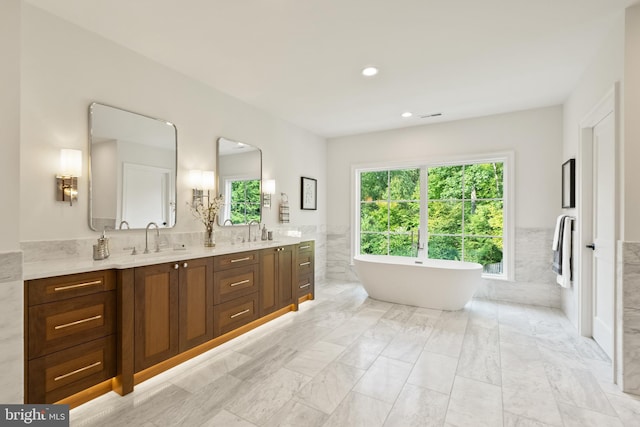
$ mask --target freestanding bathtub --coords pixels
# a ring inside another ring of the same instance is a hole
[[[401,304],[444,310],[460,310],[471,299],[481,282],[482,266],[476,263],[456,261],[393,256],[369,255],[356,255],[354,259],[356,271],[365,290],[371,298]]]

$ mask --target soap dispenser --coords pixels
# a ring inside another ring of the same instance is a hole
[[[266,224],[263,224],[263,227],[261,235],[261,240],[265,241],[266,239],[267,241],[268,233],[266,228]]]
[[[98,243],[93,246],[93,260],[102,260],[108,258],[110,254],[109,251],[109,240],[106,236],[106,232],[107,231],[103,230],[102,236],[98,238]]]

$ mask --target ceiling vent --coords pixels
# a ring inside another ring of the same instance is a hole
[[[442,116],[442,113],[434,113],[432,114],[422,115],[419,117],[423,119],[427,118],[431,118],[435,117]]]

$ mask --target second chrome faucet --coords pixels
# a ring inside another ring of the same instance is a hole
[[[158,225],[154,222],[150,222],[146,227],[145,236],[145,247],[144,254],[146,254],[150,253],[148,246],[148,233],[150,226],[154,226],[156,230],[156,237],[155,252],[159,252],[160,251],[159,238],[159,229]]]

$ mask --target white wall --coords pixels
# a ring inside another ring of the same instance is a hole
[[[515,227],[550,227],[554,224],[560,202],[560,167],[562,112],[560,106],[458,121],[331,139],[328,146],[328,163],[330,171],[328,192],[332,208],[328,215],[328,225],[348,225],[350,221],[350,165],[358,163],[420,159],[436,159],[469,154],[479,154],[512,150],[515,154]]]
[[[278,190],[287,192],[292,202],[291,225],[311,225],[323,228],[326,220],[325,186],[319,185],[319,209],[311,214],[297,210],[300,175],[310,175],[324,182],[326,170],[326,144],[324,139],[308,132],[147,59],[122,47],[29,5],[24,5],[22,21],[22,70],[21,205],[20,241],[32,241],[95,237],[88,225],[88,180],[86,171],[88,158],[88,105],[95,101],[171,121],[178,128],[178,181],[177,224],[174,231],[201,231],[201,227],[187,211],[186,204],[190,197],[188,174],[189,169],[216,170],[216,139],[221,136],[246,142],[262,149],[265,177],[276,179]],[[84,151],[85,172],[79,182],[79,201],[72,206],[55,201],[53,189],[59,148],[76,148]],[[264,214],[268,228],[277,223],[277,209]]]
[[[621,231],[622,239],[628,241],[640,241],[640,195],[636,184],[640,181],[640,169],[637,164],[640,157],[640,25],[640,4],[627,9],[625,18],[624,59],[624,70],[623,107],[625,118],[623,132],[623,144],[624,150],[622,158],[624,179],[623,192],[623,210],[624,214]]]
[[[514,153],[515,187],[515,234],[514,238],[515,258],[515,281],[486,280],[475,296],[556,307],[560,307],[560,292],[550,268],[552,255],[550,248],[555,220],[560,209],[561,197],[562,107],[555,106],[473,119],[330,139],[328,146],[328,202],[331,207],[328,217],[327,240],[327,275],[331,277],[355,279],[350,267],[351,217],[351,168],[352,164],[392,162],[415,160],[439,160],[451,157],[460,158],[471,155],[510,151]]]
[[[3,200],[0,212],[0,252],[8,250],[19,249],[19,223],[20,213],[17,207],[19,203],[20,189],[19,175],[20,133],[20,4],[19,0],[9,0],[0,3],[0,55],[2,59],[0,71],[0,180],[3,184],[2,194]]]
[[[23,399],[24,346],[23,339],[24,300],[23,293],[22,254],[19,250],[19,225],[21,220],[19,211],[20,185],[20,24],[21,4],[20,0],[3,0],[0,4],[0,55],[2,62],[0,69],[0,181],[2,185],[3,200],[0,205],[0,364],[0,402],[5,404],[22,403]]]
[[[591,65],[586,69],[577,85],[568,98],[563,107],[564,115],[563,161],[573,157],[577,159],[580,133],[580,123],[587,115],[603,98],[618,81],[623,85],[625,55],[624,50],[625,27],[624,22],[624,13],[615,19],[611,31],[601,46],[597,48]],[[576,283],[574,287],[562,290],[562,309],[574,325],[578,327],[578,292],[574,290],[580,285]],[[569,214],[577,216],[576,208],[563,211]],[[574,254],[576,261],[573,265],[579,265],[580,251]],[[619,158],[623,157],[619,152]]]

